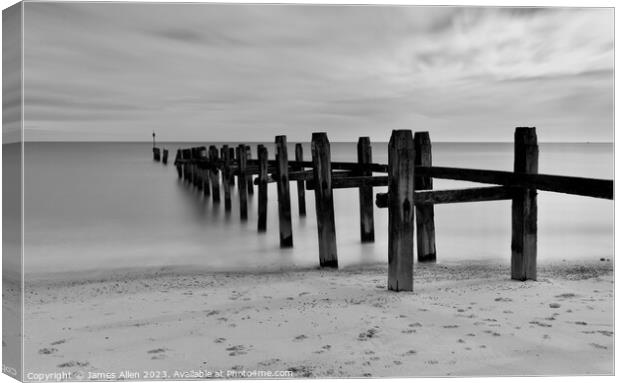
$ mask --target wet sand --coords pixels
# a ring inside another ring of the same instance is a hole
[[[539,281],[518,282],[509,280],[509,265],[469,262],[415,265],[414,293],[386,291],[387,266],[382,265],[334,270],[315,269],[224,273],[211,273],[192,268],[134,270],[96,274],[30,276],[26,288],[25,356],[27,373],[71,372],[71,378],[86,379],[108,373],[108,379],[119,379],[122,371],[160,374],[147,379],[167,378],[194,377],[196,372],[239,371],[292,371],[294,377],[577,375],[613,373],[613,267],[611,261],[583,263],[565,262],[539,265]]]

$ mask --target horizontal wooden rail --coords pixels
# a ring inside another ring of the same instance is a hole
[[[514,192],[514,188],[502,187],[483,187],[481,188],[476,188],[448,190],[419,191],[414,193],[414,204],[419,205],[457,203],[491,201],[512,199]],[[376,196],[376,206],[380,208],[386,208],[389,206],[388,193],[378,193]]]
[[[613,181],[609,180],[564,176],[540,174],[530,174],[501,171],[455,168],[444,167],[416,167],[416,175],[430,176],[436,178],[494,184],[506,186],[528,188],[561,193],[608,199],[613,199]]]

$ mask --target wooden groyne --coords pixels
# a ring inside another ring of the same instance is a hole
[[[537,279],[537,190],[547,191],[613,200],[613,181],[578,177],[538,174],[538,156],[539,150],[535,128],[519,127],[514,132],[514,168],[512,172],[432,166],[432,145],[428,132],[393,130],[388,146],[388,164],[373,163],[371,143],[369,137],[360,137],[357,146],[357,162],[331,162],[330,144],[326,133],[312,133],[311,161],[304,161],[301,144],[295,144],[295,159],[289,162],[286,136],[276,136],[275,141],[275,159],[270,160],[267,148],[261,144],[257,146],[257,159],[251,159],[249,146],[242,144],[235,148],[210,146],[208,153],[204,147],[178,149],[175,160],[178,177],[197,187],[205,190],[205,196],[212,195],[214,204],[220,204],[220,189],[223,185],[226,212],[231,212],[230,187],[237,182],[239,201],[239,215],[242,220],[248,220],[248,195],[253,193],[253,185],[258,185],[258,215],[257,230],[264,233],[267,229],[268,183],[277,182],[280,246],[284,248],[294,245],[291,219],[290,182],[297,182],[297,196],[300,216],[305,216],[305,190],[314,191],[318,236],[319,262],[322,267],[338,268],[338,263],[333,190],[341,188],[355,188],[359,190],[360,242],[374,242],[374,206],[388,209],[388,289],[395,291],[413,291],[414,235],[416,236],[417,262],[435,262],[437,258],[435,240],[434,205],[438,204],[508,200],[512,202],[511,277],[521,281]],[[495,185],[483,187],[448,190],[433,190],[433,178],[474,182]],[[373,202],[373,187],[388,187],[388,193],[377,193]]]

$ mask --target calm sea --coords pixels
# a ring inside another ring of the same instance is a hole
[[[249,198],[249,221],[239,221],[237,198],[234,194],[232,214],[225,214],[223,204],[217,205],[178,179],[174,166],[153,162],[150,143],[26,143],[25,148],[25,271],[32,274],[152,266],[195,266],[211,270],[247,270],[314,266],[318,264],[317,236],[313,192],[306,192],[308,216],[301,219],[297,213],[296,184],[291,184],[293,219],[294,249],[279,250],[276,189],[274,183],[269,186],[268,232],[261,234],[256,233],[257,194]],[[539,192],[539,261],[593,260],[613,257],[613,201]],[[510,201],[440,205],[436,207],[436,237],[439,262],[461,260],[493,260],[509,262],[510,256]],[[360,245],[357,190],[335,190],[335,209],[339,260],[342,267],[387,261],[387,210],[375,208],[376,243]],[[569,175],[613,179],[613,148],[611,144],[540,144],[540,173]],[[512,170],[513,144],[434,143],[433,148],[433,164],[443,166]],[[355,143],[332,143],[332,160],[353,161],[356,157]],[[374,162],[387,163],[387,143],[373,143]],[[435,189],[476,185],[462,182],[435,180]],[[177,148],[196,144],[167,143],[172,163]],[[311,158],[309,144],[304,144],[305,159]],[[269,154],[273,159],[273,145],[268,144]],[[288,151],[291,159],[294,152],[292,144]],[[384,192],[387,188],[376,188],[374,192]]]

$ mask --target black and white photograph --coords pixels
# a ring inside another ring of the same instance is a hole
[[[34,1],[2,2],[2,373],[23,382],[366,378],[611,376],[615,375],[614,267],[614,7],[610,6],[555,6],[419,4]]]

